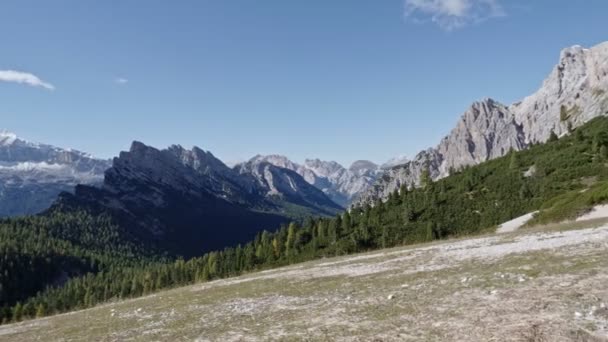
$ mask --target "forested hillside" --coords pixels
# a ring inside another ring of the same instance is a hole
[[[3,321],[16,320],[90,306],[103,301],[138,296],[164,288],[235,275],[252,270],[272,267],[327,256],[351,253],[489,231],[502,222],[535,210],[543,209],[535,221],[546,222],[572,217],[596,204],[608,200],[608,118],[596,118],[560,140],[553,134],[549,142],[478,165],[454,172],[452,176],[432,183],[427,171],[422,173],[421,187],[414,189],[405,184],[384,203],[379,201],[375,205],[355,208],[334,218],[311,218],[301,225],[293,223],[274,232],[262,232],[251,242],[187,260],[171,260],[116,226],[105,216],[94,217],[82,212],[53,212],[44,217],[5,220],[0,223],[1,267],[3,271],[0,292]]]

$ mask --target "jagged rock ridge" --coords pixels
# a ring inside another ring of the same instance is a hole
[[[559,136],[566,134],[572,129],[578,127],[596,116],[608,114],[608,41],[589,49],[576,46],[562,50],[558,64],[538,91],[517,103],[507,106],[489,98],[475,103],[464,113],[453,130],[435,147],[421,152],[410,162],[390,169],[356,201],[357,204],[370,203],[378,199],[386,199],[390,193],[404,185],[417,186],[423,169],[428,169],[432,178],[437,179],[449,175],[450,170],[480,163],[506,154],[510,149],[519,150],[526,148],[532,143],[545,142],[553,131]]]
[[[353,199],[370,187],[382,173],[383,168],[396,164],[406,162],[405,157],[401,157],[391,160],[390,163],[379,166],[369,161],[362,160],[356,161],[347,169],[335,161],[324,161],[317,159],[307,159],[302,165],[291,161],[287,157],[278,155],[269,155],[265,156],[257,155],[247,162],[236,166],[237,170],[241,165],[267,163],[282,168],[294,171],[300,175],[310,184],[319,189],[335,202],[344,207],[348,207]]]
[[[342,209],[321,192],[305,181],[297,173],[274,166],[261,165],[231,169],[209,152],[196,148],[188,150],[176,145],[160,150],[135,141],[128,152],[122,152],[113,161],[113,166],[106,171],[103,185],[99,188],[82,185],[77,186],[74,194],[63,193],[51,210],[85,210],[95,213],[110,213],[120,225],[127,228],[136,237],[172,254],[188,256],[198,255],[205,251],[222,248],[251,240],[262,229],[276,229],[279,224],[291,220],[294,211],[308,215],[332,215]],[[271,173],[272,182],[263,182],[258,175]]]

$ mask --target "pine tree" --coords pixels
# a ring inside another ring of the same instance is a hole
[[[348,234],[351,230],[351,216],[348,211],[345,211],[345,212],[343,215],[341,232],[343,233],[341,234]]]
[[[432,222],[428,222],[427,227],[426,225],[425,236],[426,241],[432,241],[433,239],[433,224]]]
[[[551,130],[550,135],[548,141],[551,142],[557,141],[559,139],[557,135],[554,131],[555,130]]]
[[[293,252],[294,242],[295,244],[296,227],[295,223],[291,222],[288,228],[287,238],[285,243],[285,247],[286,255],[288,256],[292,256]]]
[[[45,309],[43,304],[41,303],[37,305],[36,311],[36,315],[35,313],[36,318],[40,318],[45,316]]]
[[[532,195],[527,182],[524,182],[520,188],[519,191],[519,195],[520,199],[524,200],[530,198],[531,196]]]
[[[599,155],[602,161],[604,161],[608,160],[608,147],[605,145],[600,146]]]
[[[512,151],[511,152],[509,168],[512,170],[518,170],[520,167],[518,155],[516,152]]]
[[[575,134],[576,140],[580,142],[584,141],[585,139],[584,133],[583,133],[582,129],[576,129]]]
[[[14,322],[17,322],[21,320],[23,312],[22,313],[23,308],[21,303],[19,302],[17,302],[17,303],[13,308],[12,318]]]
[[[592,144],[592,151],[595,153],[599,153],[602,146],[608,145],[608,134],[605,132],[599,132],[594,136]]]
[[[426,189],[431,185],[432,181],[428,168],[426,168],[421,172],[420,179],[420,184],[421,188]]]

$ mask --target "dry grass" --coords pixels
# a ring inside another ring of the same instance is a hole
[[[316,261],[268,271],[171,290],[147,297],[105,305],[83,311],[0,327],[0,340],[7,341],[477,341],[608,341],[608,228],[603,221],[549,226],[507,234],[455,240]]]

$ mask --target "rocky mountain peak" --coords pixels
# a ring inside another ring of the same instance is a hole
[[[370,161],[366,160],[360,160],[353,162],[349,168],[351,172],[359,173],[363,173],[371,171],[375,172],[378,168],[378,165]]]
[[[597,116],[608,114],[608,41],[588,49],[578,46],[567,48],[561,51],[558,63],[537,91],[521,101],[508,106],[490,98],[475,102],[464,112],[453,129],[436,147],[421,152],[411,161],[388,170],[369,191],[361,196],[359,202],[372,202],[378,198],[384,199],[403,184],[410,186],[418,183],[421,172],[426,168],[434,179],[448,176],[450,171],[469,165],[473,165],[505,155],[510,149],[519,150],[526,148],[533,142],[545,142],[554,131],[559,137]]]
[[[385,170],[401,165],[406,164],[409,160],[409,158],[405,155],[401,155],[390,159],[386,162],[381,165],[379,169]]]
[[[324,177],[328,177],[333,174],[339,173],[344,171],[346,169],[341,165],[334,161],[323,161],[317,158],[318,159],[306,159],[304,163],[305,167],[313,172],[318,176]]]
[[[5,130],[1,130],[0,133],[0,146],[4,146],[13,144],[18,138],[17,135],[11,132]]]
[[[269,163],[276,166],[291,170],[296,170],[298,167],[298,165],[290,160],[285,156],[276,154],[268,155],[260,155],[258,154],[249,160],[249,162],[254,163],[260,163],[264,162]]]

